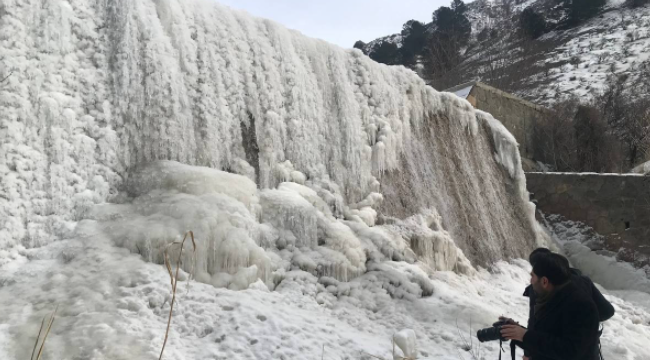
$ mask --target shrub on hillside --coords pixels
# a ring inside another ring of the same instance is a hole
[[[531,7],[528,7],[521,13],[520,18],[520,25],[522,29],[527,36],[532,39],[536,39],[543,35],[546,29],[546,22],[543,16],[537,12]]]
[[[650,0],[628,0],[628,5],[634,8],[643,6],[649,4],[650,4]]]
[[[369,56],[374,60],[380,63],[391,65],[398,64],[400,59],[399,56],[399,50],[396,44],[388,41],[383,41]]]
[[[569,22],[573,24],[577,24],[594,16],[597,15],[607,2],[607,0],[565,0],[565,5],[569,11]]]

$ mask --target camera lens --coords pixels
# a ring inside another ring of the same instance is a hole
[[[477,337],[480,342],[483,342],[497,340],[501,339],[501,326],[496,326],[492,327],[483,329],[477,331]]]

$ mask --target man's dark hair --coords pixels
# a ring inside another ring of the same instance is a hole
[[[538,248],[534,250],[533,251],[529,256],[529,261],[533,268],[538,258],[542,256],[547,255],[552,253],[549,249],[545,248]]]
[[[569,273],[570,275],[571,267],[569,260],[564,256],[560,254],[554,253],[552,254],[557,257],[569,270]]]
[[[550,253],[537,257],[535,264],[533,267],[533,272],[538,278],[546,277],[550,283],[556,286],[561,285],[569,281],[570,275],[570,271],[567,259],[560,255],[552,253]]]

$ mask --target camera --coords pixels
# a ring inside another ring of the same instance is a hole
[[[508,341],[501,336],[501,330],[502,326],[507,325],[507,321],[499,321],[494,323],[492,327],[481,329],[477,331],[477,337],[480,342],[493,341],[493,340]]]

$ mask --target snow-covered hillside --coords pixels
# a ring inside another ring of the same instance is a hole
[[[542,105],[549,105],[574,97],[587,103],[603,91],[615,77],[625,77],[624,86],[632,97],[644,96],[648,90],[650,74],[650,63],[647,49],[650,44],[650,5],[633,8],[623,0],[610,0],[600,14],[576,26],[557,26],[566,17],[566,11],[554,9],[551,3],[534,0],[529,0],[514,5],[510,12],[504,12],[503,7],[492,1],[475,1],[468,4],[467,17],[473,29],[469,47],[462,49],[463,59],[456,71],[457,75],[456,84],[478,80],[517,94],[526,99]],[[528,7],[532,7],[542,15],[553,30],[536,40],[522,39],[520,34],[519,13]],[[401,35],[397,34],[372,40],[364,48],[364,52],[371,54],[384,41],[392,42],[401,47]],[[430,22],[427,26],[429,32],[434,28]]]
[[[344,50],[206,0],[50,0],[0,3],[0,68],[12,74],[0,89],[0,309],[0,359],[25,359],[31,354],[42,318],[59,307],[42,359],[158,359],[172,302],[169,277],[163,262],[166,248],[176,260],[179,240],[191,229],[196,237],[196,254],[186,243],[180,279],[192,281],[179,285],[164,359],[368,359],[367,353],[388,357],[391,335],[405,327],[414,329],[420,341],[419,358],[454,359],[462,356],[470,328],[485,327],[503,312],[524,321],[526,305],[520,294],[528,278],[525,262],[516,259],[549,239],[534,220],[534,207],[529,201],[516,142],[499,122],[453,95],[437,93],[409,70],[379,65],[355,50]],[[605,352],[642,360],[650,319],[643,294],[635,293],[632,300],[613,299],[622,308],[611,330],[622,336],[605,345]],[[486,344],[487,350],[495,353],[498,344]]]
[[[628,77],[625,83],[633,96],[645,96],[646,89],[640,86],[650,75],[650,54],[648,50],[650,43],[650,7],[632,8],[613,5],[600,16],[590,20],[577,28],[559,32],[551,32],[542,39],[548,41],[557,41],[562,44],[547,54],[543,63],[552,64],[548,72],[540,73],[529,80],[540,82],[541,86],[524,90],[521,94],[542,104],[565,100],[573,96],[583,100],[589,100],[603,91],[612,75]]]

